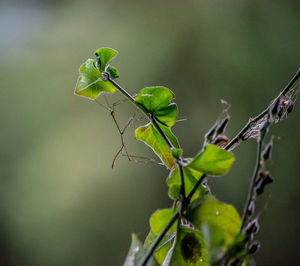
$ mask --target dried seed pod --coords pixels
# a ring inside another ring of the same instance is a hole
[[[260,243],[257,241],[255,241],[251,243],[248,248],[248,252],[249,254],[253,254],[257,252],[260,248]]]
[[[230,117],[228,114],[219,124],[216,130],[216,135],[223,134],[225,131],[230,118]]]
[[[273,179],[269,172],[265,171],[260,171],[258,180],[255,183],[255,190],[257,195],[261,195],[263,192],[266,185],[273,182]]]
[[[278,98],[274,104],[272,110],[271,108],[271,113],[273,116],[277,115],[278,111],[279,104],[280,102],[280,98]]]
[[[242,265],[242,261],[238,258],[236,258],[232,261],[231,261],[229,265],[232,266],[241,266]]]
[[[250,216],[250,217],[254,214],[255,210],[255,205],[254,201],[251,201],[248,207],[247,212],[248,216]]]
[[[247,225],[245,229],[245,233],[250,236],[251,235],[256,234],[259,230],[259,225],[258,220],[256,217],[255,219],[251,219],[249,223]]]
[[[215,138],[216,134],[216,130],[219,124],[219,121],[217,121],[208,131],[205,135],[205,142],[208,143],[209,143]]]
[[[273,145],[273,141],[271,140],[265,147],[265,148],[262,153],[262,156],[264,160],[270,160],[271,158],[271,153]]]
[[[287,109],[287,113],[290,114],[293,110],[294,106],[294,102],[291,101],[288,108]]]
[[[212,145],[213,144],[221,148],[224,148],[229,142],[229,140],[227,136],[223,135],[219,135],[212,141]]]

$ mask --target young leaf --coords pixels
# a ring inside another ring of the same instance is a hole
[[[163,229],[167,224],[174,214],[175,213],[175,209],[173,208],[170,208],[166,209],[162,209],[158,210],[151,216],[150,220],[150,224],[151,230],[154,234],[154,235],[158,235]],[[177,222],[175,222],[168,232],[169,234],[176,230]]]
[[[114,79],[119,78],[119,73],[117,69],[111,66],[108,66],[106,70],[106,71],[110,73],[111,78]]]
[[[176,238],[176,241],[172,247],[169,251],[163,264],[163,266],[183,265],[186,266],[203,266],[210,265],[206,253],[205,244],[202,236],[200,232],[196,230],[187,227],[181,226],[179,230],[178,234]]]
[[[207,196],[205,200],[201,202],[195,202],[194,206],[190,207],[187,212],[186,217],[190,222],[200,230],[201,230],[203,223],[207,223],[212,226],[218,228],[223,233],[225,240],[225,245],[231,242],[239,231],[241,224],[241,220],[239,215],[235,208],[231,205],[222,203],[218,201],[212,196]]]
[[[147,250],[140,241],[135,234],[132,234],[132,242],[127,256],[123,266],[138,266],[138,263],[142,260],[143,256],[145,256]],[[148,263],[147,262],[147,266],[158,266],[158,264],[153,257],[152,257]]]
[[[166,166],[170,169],[175,165],[171,150],[170,149],[161,136],[151,123],[148,124],[140,127],[136,129],[135,134],[135,138],[142,141],[152,148]],[[179,148],[178,143],[175,136],[172,133],[169,128],[166,127],[162,125],[160,125],[162,129],[165,134],[176,148]]]
[[[173,234],[166,234],[161,241],[159,245],[156,249],[154,253],[155,260],[161,265],[164,261],[168,253],[172,246],[172,242],[173,243],[176,236],[176,232],[171,233]],[[154,235],[154,233],[150,231],[150,232],[147,237],[144,245],[149,248],[155,240],[157,236],[158,235]]]
[[[103,92],[114,93],[116,89],[112,84],[106,81],[102,81],[102,75],[100,71],[95,67],[95,61],[97,60],[89,59],[83,64],[82,64],[79,70],[80,75],[77,82],[75,90],[75,94],[86,97],[91,99],[95,99]]]
[[[233,154],[212,144],[208,144],[207,146],[206,144],[204,151],[197,155],[193,161],[188,165],[189,167],[206,174],[213,175],[222,175],[226,174],[229,170],[234,160],[234,158]]]
[[[209,258],[210,262],[216,260],[218,256],[221,252],[223,245],[225,241],[225,238],[222,230],[215,226],[206,222],[204,222],[203,221],[201,230],[205,244],[207,250],[207,254]]]
[[[150,247],[151,246],[153,242],[167,224],[174,214],[175,213],[175,209],[173,208],[169,208],[171,209],[162,209],[157,211],[151,216],[150,221],[150,225],[151,229],[145,241],[145,245],[146,247]],[[172,227],[171,227],[163,238],[155,252],[154,255],[158,263],[161,264],[164,260],[171,246],[176,233],[175,231],[177,226],[177,222],[175,222]]]
[[[101,48],[96,51],[95,50],[95,54],[97,61],[98,66],[102,72],[103,71],[106,70],[106,67],[109,61],[110,61],[116,56],[118,52],[116,50],[109,48]]]
[[[135,102],[140,106],[147,112],[153,114],[158,121],[170,127],[175,123],[177,116],[178,111],[176,103],[170,103],[171,100],[174,99],[174,95],[168,88],[164,87],[149,87],[142,89],[139,93],[135,98]]]
[[[170,173],[170,174],[167,179],[167,183],[169,187],[169,189],[168,194],[171,199],[176,200],[174,199],[179,199],[180,195],[180,189],[181,183],[179,171],[178,167],[175,167]],[[188,195],[196,184],[198,180],[199,180],[203,173],[193,169],[188,166],[187,165],[184,169],[185,192],[186,195]],[[193,201],[198,198],[201,194],[204,195],[207,191],[203,186],[199,186],[197,190],[194,194],[191,200],[192,201]]]
[[[183,150],[181,149],[176,148],[172,150],[172,156],[177,159],[178,159],[182,156]]]

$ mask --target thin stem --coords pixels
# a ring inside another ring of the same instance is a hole
[[[257,152],[256,163],[254,171],[251,179],[250,188],[248,194],[246,205],[245,205],[242,218],[242,222],[240,230],[240,233],[242,229],[243,229],[248,217],[248,212],[249,206],[253,198],[255,182],[257,179],[258,174],[262,163],[261,161],[262,145],[263,139],[265,134],[261,132],[261,135],[258,141],[257,146]]]
[[[180,216],[179,211],[179,209],[173,216],[163,230],[156,239],[152,245],[149,249],[147,253],[143,258],[143,259],[139,265],[140,266],[145,266],[153,254],[155,250],[167,232]]]
[[[154,115],[152,114],[148,114],[150,115],[150,119],[151,123],[152,123],[159,133],[163,138],[166,143],[170,149],[174,149],[174,147],[170,141],[164,133],[156,121]]]
[[[183,165],[181,163],[181,161],[178,165],[179,169],[181,184],[181,190],[180,192],[183,197],[183,201],[184,200],[186,199],[185,190],[184,174]]]
[[[244,126],[240,132],[229,142],[225,148],[227,150],[228,150],[235,144],[239,142],[242,138],[244,134],[251,126],[252,125],[258,121],[263,117],[269,112],[276,102],[282,95],[286,95],[293,86],[297,81],[300,77],[300,69],[298,69],[298,70],[294,76],[286,86],[279,94],[264,111],[255,117],[256,118],[249,119],[248,123]]]
[[[179,168],[181,183],[181,194],[182,196],[181,205],[178,211],[174,215],[162,231],[148,251],[146,255],[140,265],[145,266],[153,254],[158,245],[162,239],[169,229],[178,218],[180,222],[181,215],[184,210],[185,206],[187,206],[186,201],[185,191],[184,174],[182,162],[182,157],[175,161]],[[153,115],[153,114],[147,112],[140,106],[136,104],[133,97],[124,89],[116,82],[111,78],[109,72],[102,72],[104,79],[108,81],[112,84],[122,93],[137,107],[144,113],[153,125],[164,140],[165,142],[171,150],[175,148],[171,142],[168,138],[164,133]],[[199,182],[198,186],[196,185],[194,191],[192,191],[192,195],[190,192],[190,199],[195,192],[198,187],[202,183],[198,181]]]
[[[197,182],[189,194],[186,199],[185,204],[189,204],[194,194],[197,190],[200,185],[201,185],[203,181],[206,177],[206,174],[203,174]]]
[[[116,87],[117,87],[119,91],[125,95],[130,101],[134,103],[134,98],[125,90],[116,82],[110,77],[108,77],[107,80],[111,83]]]

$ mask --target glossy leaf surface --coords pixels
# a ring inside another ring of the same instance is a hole
[[[101,48],[96,51],[95,50],[95,54],[97,61],[97,62],[99,65],[100,70],[102,71],[106,70],[106,67],[108,63],[109,62],[116,56],[118,52],[116,50],[109,48],[104,47],[106,48]]]
[[[205,221],[201,224],[201,230],[202,234],[205,244],[208,256],[210,261],[212,261],[216,260],[218,256],[222,251],[223,246],[225,242],[225,239],[223,231],[217,227]]]
[[[173,232],[173,233],[165,235],[157,248],[154,253],[155,260],[161,265],[165,259],[166,257],[166,256],[171,248],[175,238],[176,234],[176,232]],[[150,231],[145,241],[145,247],[149,248],[151,245],[155,240],[157,236],[158,235],[154,235],[154,233]]]
[[[103,92],[114,93],[116,89],[112,84],[107,81],[102,81],[102,75],[100,71],[96,68],[95,64],[96,60],[90,59],[89,59],[80,67],[79,71],[80,75],[77,82],[75,90],[75,94],[86,97],[91,99],[95,99]]]
[[[157,211],[151,216],[150,221],[150,226],[151,230],[146,239],[145,244],[146,247],[149,247],[165,227],[168,223],[174,214],[176,210],[175,208],[170,208],[166,209],[162,209]],[[161,264],[165,258],[169,250],[170,249],[176,233],[175,231],[177,226],[177,220],[171,227],[160,243],[154,254],[155,257],[158,263]]]
[[[191,266],[205,266],[210,264],[206,255],[205,242],[204,244],[203,238],[200,232],[196,230],[187,227],[181,226],[178,234],[176,238],[176,241],[172,247],[169,251],[163,264],[163,266],[184,266],[182,265]]]
[[[176,200],[174,199],[179,199],[180,195],[180,191],[181,183],[180,175],[178,167],[175,167],[170,173],[170,174],[167,179],[167,183],[169,187],[169,189],[168,194],[171,199]],[[188,195],[196,184],[198,180],[199,180],[203,173],[193,169],[188,166],[187,166],[183,168],[185,169],[184,170],[185,192],[186,196]],[[202,193],[203,196],[206,193],[207,189],[200,185],[194,194],[191,200],[192,201],[199,197]]]
[[[139,93],[135,98],[135,102],[140,106],[148,113],[153,114],[158,121],[164,124],[169,127],[170,127],[175,123],[178,112],[176,103],[171,103],[171,101],[174,97],[174,95],[168,88],[162,87],[149,87],[142,89]]]
[[[154,235],[158,235],[163,229],[167,224],[174,214],[175,213],[175,209],[173,208],[170,208],[166,209],[162,209],[158,210],[151,216],[150,220],[150,224],[151,230],[154,234]],[[169,229],[168,233],[172,233],[176,228],[177,224],[176,221],[170,229]]]
[[[206,196],[204,201],[195,202],[194,206],[190,207],[187,212],[186,216],[188,220],[200,230],[201,230],[204,222],[216,228],[222,232],[224,236],[224,240],[226,244],[230,243],[234,238],[239,231],[241,224],[241,220],[239,214],[233,206],[229,204],[221,203],[212,196]]]
[[[189,164],[189,167],[209,175],[222,175],[226,174],[229,170],[231,166],[234,161],[234,157],[233,154],[212,144],[209,144],[205,146],[204,151],[197,155],[193,161]]]
[[[119,77],[119,73],[117,69],[111,66],[108,66],[106,70],[107,71],[109,72],[112,79],[115,79]]]
[[[135,134],[136,139],[143,141],[145,143],[152,148],[166,166],[171,169],[175,164],[174,161],[171,150],[170,149],[156,129],[155,129],[153,125],[149,123],[149,124],[140,127],[136,129]],[[175,137],[172,133],[169,128],[163,126],[161,127],[163,131],[169,138],[173,145],[175,144],[178,148],[178,144],[177,141]]]

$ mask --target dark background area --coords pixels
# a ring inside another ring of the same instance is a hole
[[[175,125],[174,130],[187,157],[195,155],[201,148],[204,134],[222,112],[221,98],[231,103],[230,113],[232,118],[226,133],[231,137],[253,116],[263,110],[293,76],[299,66],[300,27],[300,1],[131,1],[115,1],[0,1],[0,227],[0,265],[122,265],[130,244],[130,233],[135,232],[143,240],[149,230],[148,219],[156,209],[171,206],[165,182],[168,172],[159,165],[129,163],[125,158],[118,159],[115,169],[111,169],[111,162],[120,145],[120,139],[109,113],[94,103],[73,95],[79,67],[97,48],[107,46],[118,50],[119,54],[112,64],[120,70],[120,84],[133,94],[145,86],[162,85],[169,87],[175,94],[181,117],[188,119]],[[269,136],[275,135],[274,153],[269,168],[275,180],[258,201],[257,211],[260,217],[261,229],[257,237],[263,246],[255,257],[257,265],[300,265],[299,244],[299,186],[299,109],[298,102],[290,118],[272,127]],[[255,158],[255,141],[251,140],[235,150],[236,162],[228,175],[209,181],[213,192],[220,200],[234,204],[241,213],[244,204]],[[127,131],[128,148],[131,154],[155,157],[149,148],[134,139],[134,127]],[[134,111],[129,104],[122,104],[115,113],[123,126]]]

